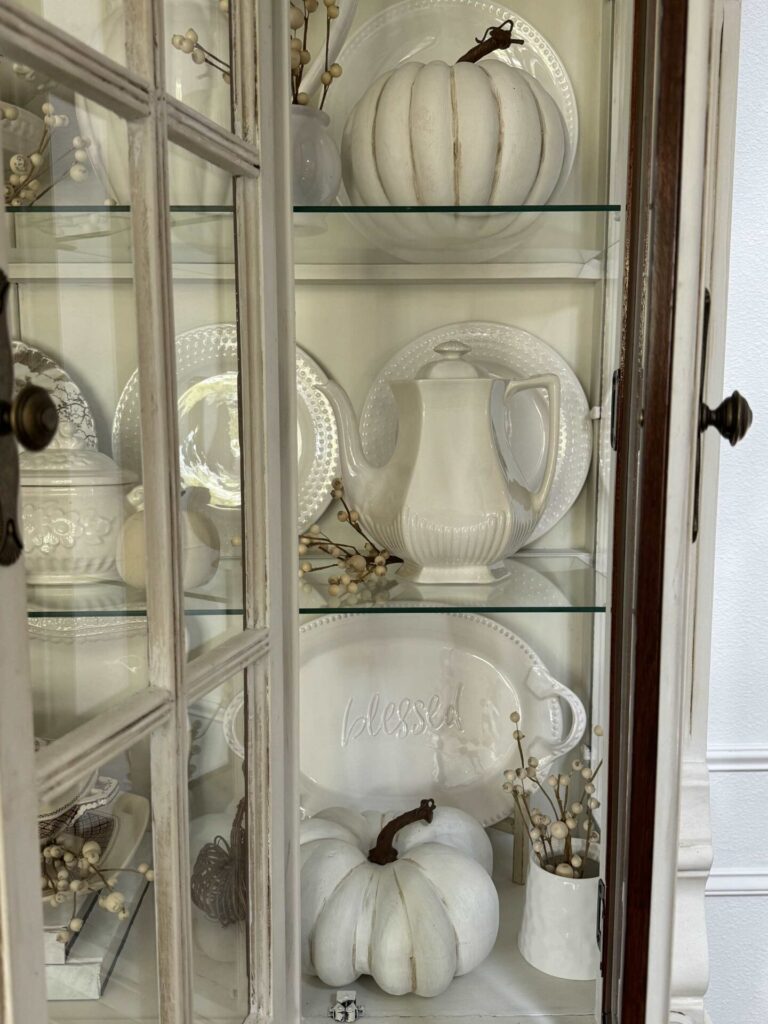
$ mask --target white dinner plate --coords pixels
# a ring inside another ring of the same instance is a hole
[[[310,815],[335,804],[358,809],[396,810],[417,805],[423,797],[467,811],[487,827],[507,816],[512,809],[511,797],[502,788],[504,770],[520,765],[509,714],[520,711],[527,755],[539,757],[539,775],[545,775],[555,758],[573,749],[583,736],[587,718],[579,697],[552,677],[536,654],[517,636],[494,621],[471,613],[449,614],[437,613],[426,616],[387,615],[318,617],[300,629],[300,788],[302,812]]]
[[[426,333],[404,346],[382,369],[368,392],[361,415],[360,432],[365,455],[376,466],[384,465],[394,451],[397,435],[397,408],[389,383],[394,380],[414,379],[426,364],[435,358],[434,346],[456,338],[471,347],[467,359],[493,376],[505,379],[522,379],[544,373],[557,373],[561,383],[561,415],[555,476],[544,512],[528,543],[534,541],[551,529],[571,508],[582,489],[588,473],[592,454],[592,432],[587,398],[576,375],[562,356],[540,338],[518,327],[488,322],[463,322],[444,326]],[[509,475],[533,492],[539,486],[544,471],[548,446],[547,398],[537,389],[521,393],[505,405],[502,400],[492,411],[501,453]]]
[[[537,80],[557,103],[566,128],[568,149],[559,181],[553,193],[554,197],[570,173],[578,144],[578,115],[573,87],[565,67],[552,46],[530,23],[508,8],[479,0],[402,0],[371,18],[349,37],[338,58],[343,68],[343,81],[329,91],[324,109],[331,115],[332,132],[338,143],[351,110],[373,82],[383,73],[407,61],[427,62],[437,60],[452,64],[474,44],[475,38],[481,36],[489,26],[513,19],[515,37],[524,39],[524,45],[494,52],[493,58],[524,70]]]
[[[57,408],[60,423],[70,423],[73,438],[92,450],[97,449],[97,437],[93,415],[87,401],[77,385],[62,367],[42,351],[23,342],[14,340],[12,344],[14,377],[14,395],[27,385],[37,385],[48,391]]]
[[[240,455],[237,400],[237,332],[234,324],[215,324],[183,332],[176,338],[176,362],[179,416],[181,478],[186,485],[204,487],[209,490],[213,508],[240,508]],[[296,368],[299,507],[298,530],[302,530],[317,519],[329,504],[331,483],[338,472],[338,442],[335,418],[329,402],[317,386],[327,382],[327,376],[308,354],[297,348]],[[138,375],[135,371],[123,389],[118,403],[112,429],[113,457],[121,467],[141,474],[141,458]]]

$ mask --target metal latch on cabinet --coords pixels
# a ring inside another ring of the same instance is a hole
[[[328,1013],[328,1017],[335,1022],[349,1022],[359,1020],[365,1013],[364,1007],[357,1003],[355,990],[338,990],[336,994],[336,999],[329,1009]]]

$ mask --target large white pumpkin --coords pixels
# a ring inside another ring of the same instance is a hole
[[[446,989],[454,976],[470,972],[486,958],[496,941],[499,921],[498,895],[491,880],[492,854],[490,841],[479,823],[465,812],[445,807],[435,809],[431,799],[410,815],[422,818],[398,828],[395,815],[335,808],[325,810],[301,824],[301,900],[303,969],[331,986],[346,986],[362,974],[370,974],[383,990],[395,996],[413,992],[423,996],[436,996]],[[388,864],[371,862],[375,846]]]
[[[343,178],[351,203],[361,205],[452,206],[545,204],[558,184],[566,158],[566,130],[557,105],[544,88],[527,72],[492,58],[477,63],[408,62],[378,78],[354,107],[344,127],[342,146]]]

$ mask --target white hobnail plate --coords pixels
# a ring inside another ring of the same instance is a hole
[[[587,722],[580,698],[551,676],[540,659],[519,637],[492,620],[469,613],[436,613],[425,616],[372,614],[365,617],[338,615],[318,617],[300,630],[300,787],[302,811],[310,815],[328,806],[399,810],[427,797],[468,812],[486,826],[505,818],[512,810],[510,795],[502,790],[503,772],[519,763],[510,714],[519,710],[530,754],[539,758],[539,772],[544,775],[554,760],[578,744]],[[564,703],[571,713],[563,715]]]
[[[588,473],[592,454],[592,429],[587,398],[576,375],[562,356],[540,338],[518,327],[488,322],[464,322],[444,326],[425,333],[403,347],[380,371],[368,392],[360,419],[360,436],[366,456],[376,466],[384,465],[393,453],[397,436],[397,409],[389,383],[393,380],[413,379],[434,356],[434,346],[454,338],[470,346],[468,361],[482,367],[484,371],[502,379],[522,379],[544,373],[557,373],[561,383],[560,429],[555,477],[543,514],[527,543],[534,541],[550,530],[571,508],[582,489]],[[548,436],[546,398],[539,390],[522,393],[506,406],[497,406],[493,414],[502,455],[509,476],[531,490],[538,488],[544,469]]]
[[[219,508],[240,508],[239,440],[237,429],[237,331],[234,324],[215,324],[190,330],[178,335],[176,341],[177,392],[179,396],[182,481],[189,486],[203,486],[212,493],[212,506]],[[331,482],[338,472],[338,441],[335,419],[327,399],[317,387],[327,381],[326,375],[309,355],[297,346],[296,366],[297,392],[298,490],[299,503],[298,530],[303,529],[318,518],[329,504]],[[127,382],[118,402],[112,429],[112,449],[120,466],[140,471],[141,461],[138,376],[136,371]],[[202,448],[197,444],[198,429],[210,412],[211,404],[219,406],[218,415],[227,419],[231,429],[208,432],[206,418],[206,439],[213,438],[212,443]]]

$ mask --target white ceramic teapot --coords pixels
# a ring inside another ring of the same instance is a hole
[[[523,546],[537,525],[550,492],[555,470],[559,427],[560,381],[556,374],[545,374],[518,381],[500,381],[489,377],[465,358],[471,350],[461,341],[448,341],[434,347],[439,359],[426,365],[418,379],[390,382],[399,412],[398,436],[395,451],[386,466],[372,467],[364,458],[356,419],[346,393],[333,382],[323,388],[337,415],[340,431],[342,472],[347,494],[373,537],[384,548],[404,558],[399,575],[420,583],[488,583],[501,575],[491,567]],[[548,449],[542,482],[535,494],[506,476],[491,418],[491,398],[495,387],[504,388],[505,399],[530,388],[546,389],[549,401]]]

